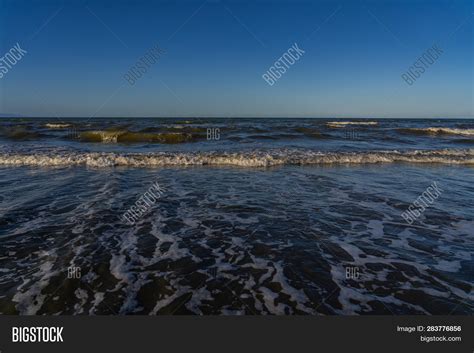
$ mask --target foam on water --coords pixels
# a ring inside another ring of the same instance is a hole
[[[464,165],[449,165],[444,162],[440,165],[394,164],[380,166],[340,165],[309,168],[294,166],[267,169],[249,168],[116,168],[3,168],[1,181],[0,313],[5,314],[276,314],[464,314],[473,313],[472,261],[474,252],[471,168]],[[166,191],[153,207],[131,227],[119,218],[157,178]],[[239,152],[241,158],[261,158],[268,155],[277,160],[292,158],[293,162],[313,158],[369,158],[363,153],[328,153],[291,150]],[[401,214],[435,179],[444,193],[412,226],[404,224]],[[472,159],[472,150],[443,150],[439,151],[381,152],[377,154],[409,158],[453,160]],[[224,158],[224,152],[151,154],[160,164],[164,155],[180,167],[181,158],[188,163],[193,158]],[[66,278],[68,266],[80,266],[83,277],[71,280]],[[147,155],[104,154],[103,158],[129,158],[143,159]],[[347,278],[347,266],[358,267],[360,278]]]
[[[73,151],[69,152],[25,153],[6,152],[0,153],[0,165],[21,166],[25,165],[36,166],[76,166],[109,167],[119,166],[136,167],[180,166],[195,165],[224,165],[248,167],[265,167],[283,165],[339,164],[365,164],[402,162],[413,163],[434,163],[468,165],[474,164],[474,149],[411,150],[407,151],[400,151],[394,150],[386,151],[348,152],[326,152],[297,149],[273,149],[271,150],[256,150],[245,152],[171,152],[137,153],[77,152]]]
[[[336,121],[334,122],[330,122],[326,123],[327,126],[333,128],[342,128],[348,126],[348,125],[353,126],[363,126],[378,125],[378,122],[374,121]]]
[[[474,129],[447,128],[441,127],[430,127],[426,128],[412,128],[400,129],[400,131],[409,133],[411,132],[415,134],[438,135],[452,135],[473,136],[474,134]]]
[[[44,125],[46,128],[55,129],[64,129],[72,126],[71,124],[67,123],[47,123]]]

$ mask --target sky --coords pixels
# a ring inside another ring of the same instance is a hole
[[[0,114],[33,117],[377,117],[407,118],[422,117],[473,117],[473,1],[446,0],[353,1],[218,1],[150,1],[0,0],[0,57],[17,44],[27,53],[0,78]],[[304,52],[272,86],[261,77],[295,42]],[[157,44],[163,50],[159,59],[132,86],[123,77],[141,57]],[[443,52],[410,86],[401,76],[434,44]]]

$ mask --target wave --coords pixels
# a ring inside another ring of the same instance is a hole
[[[461,139],[456,139],[451,141],[451,143],[456,144],[474,144],[474,139],[470,138],[459,138]]]
[[[326,123],[327,126],[333,128],[338,128],[345,127],[348,125],[378,125],[378,122],[374,121],[340,121],[338,122],[330,122]]]
[[[166,132],[168,133],[173,132],[184,133],[182,132],[189,133],[205,133],[207,130],[207,128],[201,127],[193,127],[182,125],[172,125],[174,126],[156,127],[149,127],[142,129],[137,132],[144,133],[151,133],[149,132],[155,133],[159,132],[161,133]]]
[[[71,124],[65,123],[47,123],[44,125],[46,128],[55,129],[62,129],[67,128],[72,126]]]
[[[80,141],[89,142],[116,143],[158,143],[171,144],[195,141],[199,138],[203,138],[206,136],[189,133],[161,133],[139,132],[131,132],[127,130],[100,130],[96,131],[90,131],[78,132],[77,136]]]
[[[470,136],[474,135],[474,129],[464,129],[454,128],[432,127],[426,128],[406,128],[398,129],[399,132],[404,133],[418,135],[440,135],[444,134],[449,135],[457,135]]]
[[[31,127],[26,126],[22,126],[18,125],[20,126],[16,126],[9,128],[4,127],[0,128],[0,136],[4,137],[11,140],[26,140],[37,139],[45,136],[44,134],[35,131],[31,129]]]
[[[321,139],[330,138],[331,136],[321,133],[318,129],[306,127],[299,127],[294,129],[295,132],[302,134],[308,137],[319,139]]]
[[[92,152],[61,151],[44,153],[20,153],[6,152],[0,153],[0,165],[21,166],[25,165],[36,166],[76,166],[109,167],[119,166],[136,167],[185,166],[199,165],[257,167],[264,167],[284,165],[340,164],[366,164],[403,162],[408,163],[433,163],[467,165],[474,165],[474,149],[445,149],[441,150],[383,151],[353,152],[322,152],[310,150],[282,149],[276,149],[265,151],[259,150],[240,152],[161,152],[134,154],[130,153]]]

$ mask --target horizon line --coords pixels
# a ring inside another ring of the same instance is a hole
[[[379,116],[381,117],[369,116],[328,116],[324,117],[318,116],[101,116],[97,117],[79,116],[66,116],[62,117],[52,116],[31,116],[10,114],[12,115],[4,114],[0,114],[0,119],[4,118],[7,119],[83,119],[376,119],[444,119],[474,119],[474,115],[459,116],[451,117],[442,116],[422,117],[387,117]]]

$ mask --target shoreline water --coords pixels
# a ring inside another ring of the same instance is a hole
[[[1,218],[0,279],[0,313],[7,314],[218,314],[222,315],[261,314],[284,315],[321,314],[332,315],[397,314],[469,314],[473,309],[472,255],[474,251],[473,208],[472,170],[463,166],[440,165],[431,168],[413,164],[374,165],[286,166],[262,170],[258,168],[186,168],[169,166],[157,169],[129,168],[74,168],[0,167]],[[120,217],[144,193],[155,180],[166,190],[157,202],[131,226]],[[434,180],[443,188],[442,196],[410,225],[406,225],[401,215]],[[81,268],[81,278],[66,279],[66,268]],[[346,277],[347,268],[358,271],[358,278]]]
[[[337,124],[329,127],[327,121],[289,120],[203,121],[196,123],[151,119],[146,121],[129,119],[125,121],[91,120],[70,135],[66,126],[44,126],[52,121],[25,121],[26,128],[13,138],[7,135],[19,125],[17,121],[1,124],[0,143],[0,314],[127,315],[193,314],[198,315],[313,315],[472,314],[474,296],[472,270],[474,247],[474,190],[472,186],[474,151],[468,132],[474,128],[474,121],[380,121],[375,124]],[[219,139],[202,139],[172,143],[155,142],[87,141],[76,138],[82,132],[115,130],[146,134],[187,133],[205,133],[207,129],[220,129]],[[145,207],[136,203],[156,181],[165,191],[130,223],[121,216],[132,207]],[[443,190],[422,212],[415,203],[434,181]],[[407,209],[417,210],[409,225],[402,216]],[[81,274],[69,279],[68,273]]]

